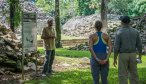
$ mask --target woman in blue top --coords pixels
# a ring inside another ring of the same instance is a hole
[[[109,68],[109,64],[108,60],[112,50],[112,43],[108,35],[102,32],[101,33],[102,26],[103,26],[101,21],[96,21],[95,24],[96,33],[93,34],[89,36],[89,49],[91,53],[92,57],[91,55],[90,65],[91,63],[91,70],[94,83],[95,84],[99,84],[99,78],[100,78],[99,76],[101,75],[101,78],[102,84],[108,84],[108,80],[107,80]],[[107,46],[109,47],[108,52],[107,51]]]

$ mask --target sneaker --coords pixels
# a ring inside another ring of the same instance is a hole
[[[43,77],[44,77],[47,75],[45,74],[40,75]]]

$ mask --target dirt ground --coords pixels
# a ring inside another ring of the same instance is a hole
[[[89,59],[85,57],[83,58],[73,58],[65,57],[61,57],[57,56],[59,57],[55,57],[53,65],[53,68],[54,72],[61,72],[69,70],[74,70],[82,68],[86,68],[90,67]],[[0,75],[0,84],[22,84],[23,80],[22,82],[22,74],[20,73],[14,73],[10,75]],[[43,68],[43,65],[39,66],[41,65],[37,66],[38,68],[37,73],[36,75],[36,71],[32,70],[28,70],[24,72],[24,76],[25,80],[28,80],[36,78],[36,77],[40,77],[41,72]]]

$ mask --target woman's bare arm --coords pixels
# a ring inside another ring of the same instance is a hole
[[[97,61],[101,61],[102,60],[98,59],[94,51],[93,50],[92,45],[93,47],[93,35],[90,35],[89,38],[89,50],[92,55]]]

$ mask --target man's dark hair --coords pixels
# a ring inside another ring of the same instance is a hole
[[[96,21],[95,23],[95,27],[99,32],[103,26],[101,21]]]
[[[131,23],[129,22],[131,21],[129,16],[122,16],[119,18],[123,23],[127,24]]]

